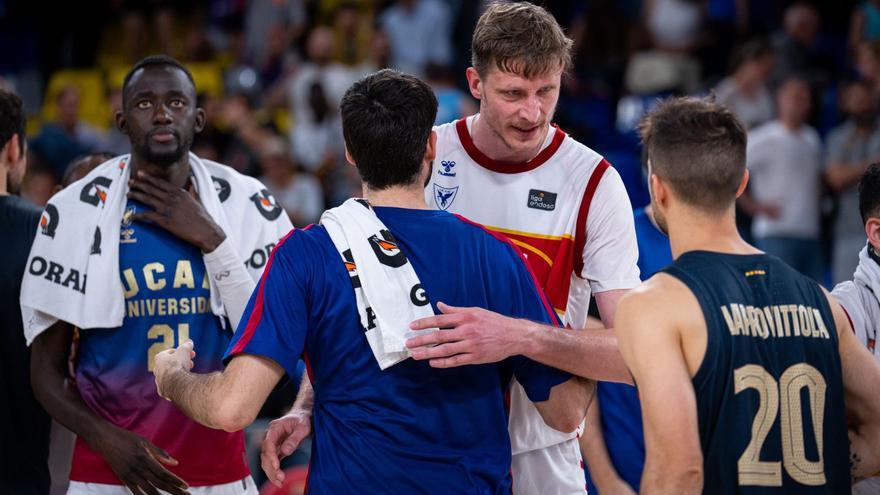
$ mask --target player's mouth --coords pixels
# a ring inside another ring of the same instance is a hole
[[[540,125],[536,125],[531,127],[519,126],[511,126],[515,134],[519,140],[525,141],[529,141],[537,137],[540,131],[541,127]]]
[[[167,143],[172,141],[176,139],[177,137],[176,133],[172,130],[168,129],[158,129],[150,132],[148,135],[149,138],[158,143]]]

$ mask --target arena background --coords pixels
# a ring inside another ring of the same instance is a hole
[[[29,166],[21,196],[43,206],[55,190],[69,161],[87,152],[127,153],[128,141],[114,127],[114,113],[121,104],[121,80],[132,63],[149,54],[166,53],[184,61],[193,74],[209,123],[194,143],[193,152],[262,179],[298,226],[316,221],[322,211],[360,193],[355,169],[345,164],[337,105],[343,91],[358,77],[387,66],[420,75],[435,88],[440,104],[438,124],[475,112],[479,104],[468,94],[464,74],[470,59],[470,36],[486,2],[465,0],[256,0],[47,2],[0,0],[0,84],[20,94],[28,114]],[[813,257],[823,260],[821,282],[827,286],[850,277],[857,261],[858,246],[865,242],[856,205],[852,201],[856,186],[835,176],[832,136],[838,125],[843,133],[851,116],[858,117],[873,143],[867,161],[880,160],[880,128],[875,121],[880,86],[880,1],[793,2],[778,0],[575,0],[538,2],[549,9],[575,42],[574,66],[564,81],[555,121],[567,132],[605,156],[623,176],[634,210],[649,203],[635,124],[660,96],[717,93],[755,130],[775,118],[773,91],[792,76],[809,83],[808,122],[823,142],[810,150],[812,164],[793,164],[792,183],[820,181],[819,192],[812,198],[821,228]],[[58,434],[53,443],[52,462],[55,473],[65,470],[70,439]],[[274,418],[293,400],[291,388],[275,394],[260,416]],[[745,236],[751,235],[749,210],[763,216],[767,211],[746,206],[739,219]],[[257,453],[264,419],[250,430],[251,451]],[[304,465],[308,459],[308,446],[294,455],[290,465]],[[780,183],[791,196],[802,192],[788,184]],[[253,465],[255,478],[263,478],[257,463]],[[63,494],[62,483],[52,487]]]

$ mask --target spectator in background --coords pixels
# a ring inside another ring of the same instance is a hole
[[[80,105],[80,92],[75,86],[66,86],[56,95],[56,116],[55,121],[45,124],[38,135],[31,141],[32,151],[49,168],[53,171],[56,182],[60,182],[68,163],[76,157],[94,150],[100,147],[102,143],[102,136],[98,131],[87,124],[80,121],[79,111]]]
[[[44,207],[56,190],[58,182],[54,170],[43,164],[36,158],[31,165],[29,164],[28,169],[21,186],[21,196],[28,201],[40,207]],[[30,163],[33,153],[29,153],[28,159]]]
[[[316,82],[321,86],[329,108],[335,112],[344,93],[355,80],[357,76],[340,63],[333,61],[334,45],[333,32],[327,27],[316,27],[309,33],[306,43],[306,59],[292,76],[288,84],[288,105],[293,119],[292,124],[293,129],[305,122],[315,122],[315,117],[310,101],[312,97],[313,87]],[[341,124],[338,125],[341,135]]]
[[[335,42],[334,60],[347,66],[352,67],[359,65],[368,57],[370,42],[373,36],[373,30],[371,21],[372,15],[364,15],[355,1],[342,1],[335,10],[333,21],[333,30]]]
[[[795,3],[787,8],[784,13],[783,24],[783,32],[774,39],[777,58],[771,78],[771,86],[777,86],[792,76],[802,77],[812,84],[825,82],[827,78],[825,70],[814,49],[819,30],[820,20],[816,10],[812,5],[801,3]]]
[[[750,189],[739,198],[743,208],[754,217],[753,236],[759,248],[780,258],[795,269],[817,281],[823,281],[823,257],[819,234],[819,211],[821,160],[821,141],[817,132],[806,124],[811,107],[810,86],[805,79],[789,78],[776,90],[777,119],[754,129],[748,135],[747,164],[750,175]]]
[[[110,104],[110,115],[108,115],[108,120],[109,126],[104,135],[100,149],[105,150],[115,156],[130,153],[131,147],[128,137],[126,136],[116,127],[114,119],[116,113],[122,111],[122,89],[119,87],[108,92],[108,100]]]
[[[855,67],[860,78],[868,82],[872,88],[875,99],[880,98],[880,40],[871,42],[865,41],[860,43],[857,48],[855,55]]]
[[[849,116],[847,121],[832,131],[828,137],[826,151],[825,176],[827,183],[838,196],[839,203],[834,232],[834,244],[832,262],[832,272],[834,284],[850,279],[858,263],[857,252],[865,245],[865,234],[864,225],[859,218],[859,201],[856,186],[870,163],[880,160],[880,127],[877,120],[877,103],[873,96],[873,89],[867,81],[857,81],[849,84],[845,89],[842,100],[843,111]]]
[[[279,204],[287,212],[294,226],[303,226],[317,222],[324,209],[324,200],[320,182],[311,174],[298,171],[298,167],[290,159],[284,140],[280,138],[271,138],[261,147],[260,166],[262,174],[258,179],[266,186],[276,199]]]
[[[774,113],[774,108],[772,95],[767,87],[767,83],[775,62],[774,50],[770,43],[756,39],[748,42],[739,47],[734,56],[733,63],[733,73],[719,83],[715,90],[717,102],[725,105],[730,108],[748,129],[755,127],[773,119]]]
[[[25,134],[25,118],[21,100],[14,94],[0,89],[0,237],[3,241],[0,271],[0,368],[0,446],[0,493],[38,495],[48,494],[50,483],[48,466],[50,418],[35,399],[30,383],[30,351],[25,342],[19,299],[21,283],[33,239],[41,219],[39,209],[15,195],[21,185],[27,164]]]
[[[874,41],[880,38],[880,1],[876,0],[867,0],[862,2],[854,8],[851,19],[849,36],[850,40],[850,46],[854,48],[858,46],[861,41]]]
[[[446,65],[452,61],[451,44],[451,36],[452,16],[448,5],[438,0],[398,0],[379,17],[379,25],[388,35],[391,46],[391,66],[396,69],[422,77],[425,73],[426,65],[431,62]]]
[[[250,0],[247,4],[244,23],[244,31],[246,56],[253,67],[262,68],[269,66],[272,57],[278,55],[271,53],[270,44],[286,46],[301,33],[306,24],[306,14],[303,0]],[[270,32],[274,33],[272,37],[268,36]]]
[[[464,116],[471,115],[477,112],[478,108],[471,96],[455,86],[454,77],[448,67],[433,63],[426,65],[425,80],[434,92],[438,102],[438,110],[434,125],[441,125],[458,119]]]

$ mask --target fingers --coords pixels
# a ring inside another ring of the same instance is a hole
[[[438,302],[437,307],[442,313],[446,314],[450,314],[461,313],[476,309],[477,308],[468,308],[452,306],[447,304],[443,302]]]
[[[280,469],[280,461],[277,448],[280,435],[281,428],[273,428],[270,426],[264,439],[261,446],[261,466],[269,481],[277,486],[281,486],[283,482],[284,476]]]
[[[281,450],[282,458],[291,455],[308,434],[308,428],[302,427],[300,428],[295,428],[293,432],[285,439],[281,446]]]
[[[460,354],[468,352],[470,350],[467,342],[460,341],[451,343],[443,344],[431,347],[421,347],[414,349],[411,351],[413,359],[419,360],[451,357]]]
[[[414,330],[421,330],[433,328],[453,328],[462,324],[466,321],[467,315],[459,313],[452,314],[448,314],[431,316],[415,320],[410,324],[410,328]]]
[[[175,459],[167,452],[151,443],[147,443],[146,447],[147,451],[153,458],[157,460],[163,464],[171,466],[176,466],[180,463]]]
[[[472,364],[481,364],[476,358],[476,355],[472,354],[459,354],[454,356],[446,358],[433,359],[429,361],[429,365],[434,368],[448,368]]]
[[[406,341],[406,346],[410,349],[414,349],[418,347],[438,345],[440,344],[459,341],[464,339],[463,332],[459,329],[452,330],[439,330],[414,337]]]
[[[148,206],[154,210],[158,209],[163,203],[163,199],[159,198],[138,190],[131,189],[128,193],[128,198],[139,202],[143,204]],[[137,216],[138,214],[134,215]]]
[[[149,471],[147,481],[157,488],[173,495],[185,495],[187,492],[188,485],[181,479],[161,466],[157,463],[150,463],[144,467]]]

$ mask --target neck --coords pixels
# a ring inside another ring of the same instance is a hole
[[[189,162],[189,156],[186,152],[181,159],[167,166],[154,164],[147,161],[138,155],[132,154],[131,163],[131,170],[132,176],[139,172],[143,172],[152,176],[161,177],[177,187],[183,187],[186,183],[189,177],[191,169]]]
[[[667,218],[671,250],[674,260],[686,252],[698,250],[732,254],[756,254],[761,252],[747,243],[742,239],[736,227],[734,208],[720,215],[710,215],[685,207],[681,207],[683,211],[671,214]]]
[[[497,134],[487,125],[483,121],[479,113],[473,120],[471,132],[471,136],[475,146],[485,155],[494,160],[503,162],[520,163],[524,163],[530,160],[539,154],[545,142],[547,129],[545,128],[544,133],[537,146],[531,149],[520,151],[512,151]]]
[[[803,123],[795,119],[789,118],[783,117],[785,116],[780,116],[779,120],[785,128],[791,131],[797,131],[802,127]]]
[[[374,206],[379,206],[426,210],[429,209],[425,201],[424,188],[417,185],[403,186],[394,186],[384,189],[374,189],[364,184],[363,187],[363,196]]]

